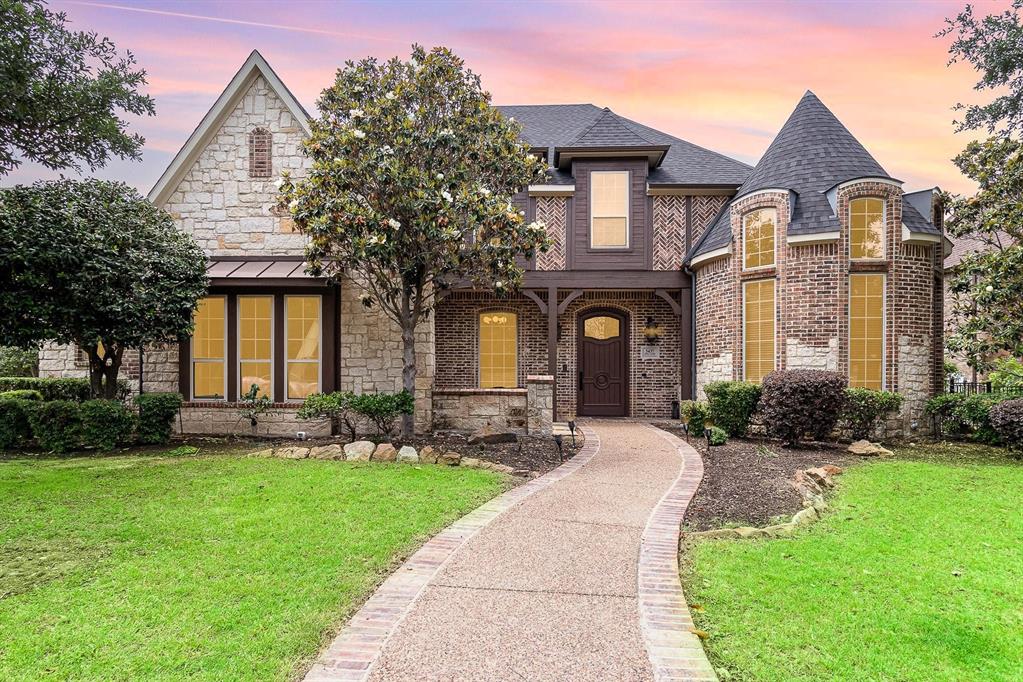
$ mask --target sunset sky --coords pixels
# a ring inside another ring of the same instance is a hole
[[[256,2],[100,2],[53,0],[50,7],[67,12],[74,28],[92,30],[133,51],[149,75],[148,91],[156,99],[157,115],[134,123],[147,140],[142,163],[116,161],[96,175],[126,180],[146,193],[253,48],[257,47],[310,112],[320,92],[347,58],[406,56],[411,43],[448,46],[467,60],[498,104],[590,102],[743,161],[755,163],[806,89],[813,90],[907,191],[936,185],[959,192],[970,190],[950,161],[969,138],[953,134],[954,103],[988,97],[971,91],[977,75],[967,65],[946,66],[948,39],[934,37],[946,17],[959,12],[964,2],[528,2]],[[4,179],[5,184],[55,175],[27,165]],[[989,3],[989,12],[1000,11],[1007,3]]]

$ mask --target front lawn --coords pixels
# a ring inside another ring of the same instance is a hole
[[[699,627],[710,633],[705,645],[723,680],[1023,680],[1023,466],[997,450],[970,446],[946,448],[912,448],[898,452],[899,459],[854,465],[838,478],[840,487],[825,518],[792,538],[757,541],[701,541],[683,551],[684,584]]]
[[[95,679],[288,680],[295,676],[400,558],[433,533],[504,489],[504,477],[490,472],[462,468],[245,458],[236,454],[193,457],[146,457],[0,462],[0,680]]]

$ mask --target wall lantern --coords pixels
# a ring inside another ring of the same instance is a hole
[[[658,326],[652,315],[648,316],[642,332],[648,343],[652,344],[657,342],[663,333],[662,327]]]

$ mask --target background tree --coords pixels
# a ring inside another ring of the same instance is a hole
[[[947,212],[945,228],[952,237],[977,239],[985,246],[979,253],[967,254],[953,273],[948,287],[953,298],[953,332],[946,341],[949,350],[967,357],[972,366],[985,371],[998,354],[1007,352],[1023,358],[1023,262],[1023,150],[1017,136],[1023,128],[1023,28],[1019,15],[1023,0],[1013,0],[1011,7],[1001,13],[978,18],[971,5],[953,19],[946,20],[947,26],[939,35],[953,35],[950,63],[966,60],[981,74],[975,90],[995,90],[1000,93],[990,104],[960,104],[955,108],[966,113],[956,124],[958,131],[982,129],[994,134],[986,140],[972,142],[953,161],[964,174],[979,186],[972,197],[944,195]]]
[[[135,69],[135,60],[130,52],[120,55],[111,41],[94,33],[70,31],[66,25],[66,14],[50,12],[40,0],[0,0],[0,175],[8,173],[20,164],[19,156],[38,162],[50,169],[79,168],[83,163],[91,169],[104,165],[111,156],[139,159],[144,140],[140,135],[127,133],[127,123],[119,115],[120,111],[136,115],[153,115],[155,111],[153,99],[137,92],[146,83],[145,70]]]
[[[123,183],[66,180],[0,189],[0,308],[0,345],[31,347],[50,340],[76,344],[89,355],[93,397],[114,398],[124,350],[154,343],[175,341],[191,332],[194,307],[206,289],[205,254],[189,235],[177,231],[170,217]]]
[[[518,287],[523,273],[515,258],[548,246],[543,224],[527,224],[523,212],[513,206],[512,197],[521,189],[546,177],[546,165],[519,140],[520,126],[494,109],[476,74],[465,69],[463,61],[447,49],[413,46],[411,59],[348,61],[318,102],[320,115],[304,148],[314,162],[307,178],[296,182],[282,178],[281,199],[302,231],[312,238],[306,254],[312,270],[337,279],[346,270],[364,291],[364,305],[376,305],[400,327],[403,345],[403,387],[414,395],[416,374],[415,329],[431,312],[438,292],[463,279],[500,294]],[[414,427],[412,414],[402,420],[402,434],[410,435]]]

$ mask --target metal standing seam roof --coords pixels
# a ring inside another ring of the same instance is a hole
[[[305,272],[306,264],[303,260],[218,260],[214,259],[207,264],[207,276],[212,279],[288,279],[318,281],[324,279],[311,276]]]

